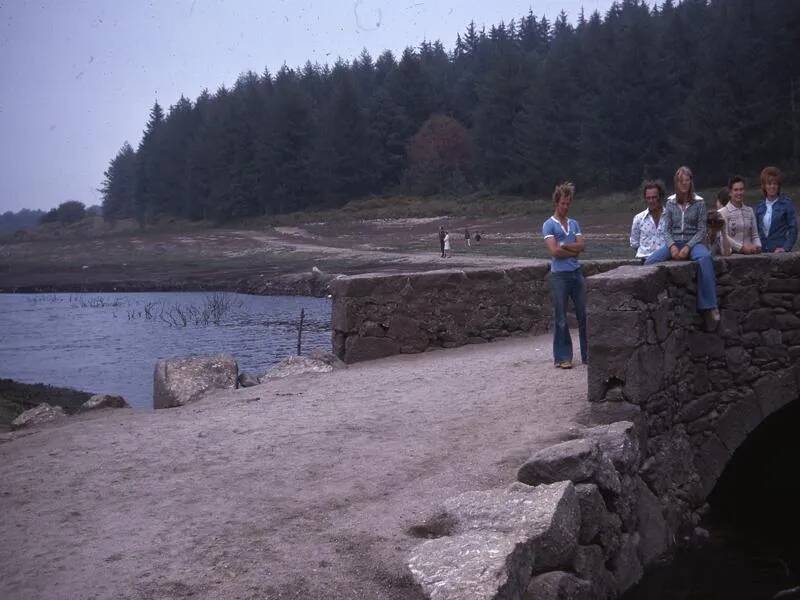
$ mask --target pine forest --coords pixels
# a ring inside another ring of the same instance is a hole
[[[564,12],[552,22],[531,13],[484,29],[470,23],[449,48],[440,41],[424,41],[396,56],[387,50],[375,58],[365,51],[349,62],[341,59],[331,66],[307,63],[303,67],[242,74],[232,87],[203,92],[194,101],[183,97],[166,109],[154,104],[137,148],[125,143],[109,164],[102,187],[104,217],[109,219],[136,218],[143,226],[161,216],[218,221],[339,206],[353,198],[400,193],[419,195],[461,195],[477,190],[523,196],[547,194],[558,180],[569,179],[585,190],[614,191],[634,189],[644,177],[670,178],[678,166],[686,163],[705,180],[724,180],[732,173],[752,174],[771,163],[796,176],[800,171],[800,5],[796,0],[667,0],[655,6],[640,0],[622,0],[603,15],[596,13],[569,20]]]

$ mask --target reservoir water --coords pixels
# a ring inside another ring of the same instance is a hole
[[[222,353],[228,353],[238,360],[240,370],[259,376],[283,358],[296,353],[299,315],[304,308],[302,354],[315,349],[331,351],[330,300],[304,297],[258,296],[200,292],[194,293],[58,294],[0,294],[0,377],[28,383],[43,383],[91,392],[123,395],[136,408],[152,408],[153,369],[159,358]]]

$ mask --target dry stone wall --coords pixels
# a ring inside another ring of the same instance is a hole
[[[695,308],[696,294],[695,264],[669,263],[650,267],[624,267],[589,279],[589,398],[592,402],[626,403],[639,412],[644,442],[643,460],[638,474],[660,504],[671,535],[678,535],[697,521],[695,510],[702,506],[733,453],[752,430],[777,409],[798,398],[800,372],[800,254],[739,256],[715,260],[721,321],[718,331],[707,333]]]
[[[550,328],[551,312],[548,283],[549,263],[542,261],[538,265],[499,269],[442,270],[422,273],[386,275],[369,274],[340,278],[331,282],[333,298],[332,319],[334,352],[338,358],[348,363],[405,353],[415,353],[438,347],[448,348],[473,343],[482,343],[518,333],[543,333]],[[583,272],[590,277],[631,261],[583,261]]]
[[[620,421],[584,429],[576,438],[538,451],[519,468],[518,480],[506,489],[468,492],[447,500],[433,512],[427,522],[413,529],[422,536],[433,538],[418,545],[410,554],[408,566],[417,584],[427,596],[435,600],[490,599],[555,600],[593,600],[617,597],[641,579],[644,567],[668,548],[667,530],[658,503],[637,474],[641,461],[639,438],[633,422]]]

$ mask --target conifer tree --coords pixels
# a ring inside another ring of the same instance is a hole
[[[112,222],[118,219],[130,218],[135,215],[136,163],[135,153],[130,144],[126,141],[112,160],[104,174],[105,179],[100,189],[102,196],[103,215],[105,219]]]
[[[165,187],[164,174],[161,167],[164,154],[164,138],[163,134],[164,118],[164,113],[159,103],[155,102],[150,112],[150,117],[136,153],[136,160],[135,215],[142,227],[155,218],[157,208],[161,205]]]

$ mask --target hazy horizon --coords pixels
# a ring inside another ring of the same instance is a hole
[[[0,4],[0,75],[5,85],[0,98],[0,132],[4,141],[0,154],[0,212],[51,208],[67,200],[78,200],[88,205],[102,203],[99,191],[105,169],[125,141],[136,147],[155,100],[166,109],[183,95],[194,101],[205,87],[212,92],[222,85],[230,87],[241,73],[302,66],[306,61],[332,65],[338,58],[353,60],[365,47],[374,58],[387,49],[399,55],[406,46],[417,47],[423,40],[440,40],[449,51],[471,20],[480,28],[516,19],[530,11],[553,20],[563,8],[573,23],[583,6],[587,15],[597,10],[604,14],[612,0],[507,1],[498,6],[472,0],[457,3],[421,2],[396,3],[374,0],[273,2],[185,0],[144,6],[101,1],[64,3],[48,0],[40,4]]]

